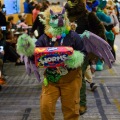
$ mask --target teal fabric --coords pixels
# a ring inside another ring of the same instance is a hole
[[[97,62],[96,67],[96,71],[100,71],[104,69],[103,68],[104,63],[99,59]]]
[[[100,4],[98,6],[99,8],[104,9],[107,3],[107,0],[100,0]]]
[[[101,21],[108,23],[111,23],[111,19],[110,16],[106,15],[103,11],[97,11],[96,14],[97,16],[100,20]]]
[[[105,34],[107,38],[107,40],[114,41],[114,33],[111,31],[107,32],[109,31],[106,31]]]

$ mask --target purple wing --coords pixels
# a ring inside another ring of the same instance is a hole
[[[27,74],[30,75],[31,73],[31,67],[30,62],[27,56],[24,56],[23,59],[24,61]]]
[[[22,63],[24,60],[24,55],[20,55],[20,59]]]
[[[40,75],[38,69],[35,64],[35,63],[31,61],[31,65],[34,73],[38,81],[41,82]]]
[[[27,74],[30,76],[30,75],[33,69],[33,71],[38,81],[41,82],[40,75],[37,68],[33,62],[29,60],[30,59],[26,56],[21,56],[24,61]]]
[[[83,39],[83,42],[85,46],[87,52],[90,53],[92,52],[94,54],[100,58],[103,58],[106,64],[111,68],[112,66],[112,62],[116,61],[115,60],[113,54],[111,52],[111,47],[105,40],[91,32],[88,33],[90,34],[89,38],[85,36],[81,39]]]

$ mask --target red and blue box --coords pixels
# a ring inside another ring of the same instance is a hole
[[[61,46],[63,47],[39,47],[35,48],[34,54],[35,56],[35,63],[37,67],[56,67],[65,66],[64,63],[64,62],[67,58],[69,56],[73,54],[73,48],[71,47],[65,47]]]

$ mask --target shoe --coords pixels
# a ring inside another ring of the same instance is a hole
[[[0,79],[0,85],[6,84],[6,83],[5,79],[1,78]]]
[[[90,85],[91,91],[93,91],[99,86],[95,83],[91,83]]]
[[[22,62],[18,62],[20,63],[16,62],[15,65],[16,66],[24,65],[24,63]]]
[[[80,106],[80,110],[79,111],[80,115],[83,115],[85,112],[86,114],[87,106]]]

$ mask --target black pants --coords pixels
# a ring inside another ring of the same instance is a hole
[[[16,51],[15,48],[8,44],[6,44],[5,50],[5,54],[4,58],[6,58],[3,60],[8,60],[12,62],[16,62],[19,57],[20,59],[20,57]]]

